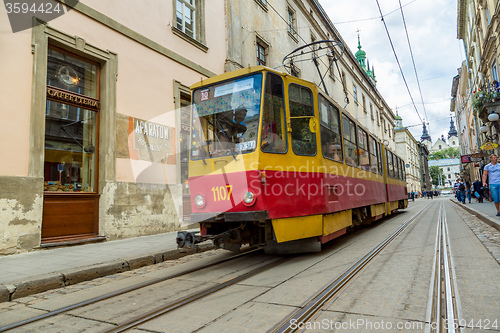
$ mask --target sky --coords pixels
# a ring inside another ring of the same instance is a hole
[[[450,109],[452,80],[458,73],[458,69],[464,59],[463,42],[457,39],[457,0],[377,0],[359,0],[318,0],[353,54],[357,51],[358,39],[358,28],[362,47],[366,54],[370,67],[374,67],[377,83],[377,88],[389,106],[403,118],[403,126],[407,126],[415,138],[420,141],[422,130],[421,119],[429,123],[428,128],[433,143],[443,134],[446,139],[450,126]],[[381,10],[398,59],[410,91],[406,87],[384,25],[381,19],[380,10]],[[409,39],[420,87],[418,85],[409,45]],[[405,30],[400,5],[401,4],[408,33],[408,39]]]

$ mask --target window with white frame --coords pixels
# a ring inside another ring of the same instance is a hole
[[[195,19],[196,13],[195,0],[176,0],[176,27],[184,33],[189,36],[195,39]]]
[[[205,43],[205,28],[204,23],[205,0],[174,0],[174,22],[172,29],[175,34],[205,51],[207,50]]]

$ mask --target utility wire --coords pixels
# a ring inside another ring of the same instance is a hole
[[[353,23],[367,21],[379,19],[383,18],[384,16],[386,17],[398,11],[400,9],[398,8],[388,13],[383,16],[379,16],[370,18],[355,20],[339,22],[335,22],[334,24],[336,25],[340,24]],[[405,7],[410,4],[418,0],[413,0],[402,6]]]
[[[390,43],[398,65],[404,82],[410,97],[413,104],[418,117],[419,117],[421,123],[424,123],[418,111],[407,82],[402,69],[400,62],[398,58],[391,38],[385,21],[381,10],[380,5],[378,0],[376,0],[378,8],[382,18],[381,19],[384,25]]]
[[[422,92],[419,80],[417,71],[413,54],[409,37],[407,28],[403,11],[403,8],[401,4],[401,0],[399,0],[400,9],[403,21],[405,31],[407,39],[411,57],[415,74],[420,95],[424,112],[425,118],[428,122],[428,117],[426,113],[426,110]]]

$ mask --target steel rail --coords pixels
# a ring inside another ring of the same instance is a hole
[[[274,333],[294,332],[300,330],[301,324],[305,323],[323,308],[323,306],[337,295],[373,260],[393,241],[407,228],[408,228],[415,219],[428,209],[431,204],[428,204],[412,217],[403,223],[403,225],[387,238],[354,264],[336,279],[331,281],[327,286],[320,290],[301,306],[301,308],[285,318],[279,323],[267,332]],[[294,324],[292,328],[292,320]]]
[[[439,333],[443,332],[452,333],[460,332],[459,319],[460,315],[459,307],[460,307],[453,266],[451,265],[452,259],[446,215],[446,210],[443,201],[440,206],[435,245],[435,257],[429,295],[424,333]]]
[[[116,327],[110,330],[102,331],[108,333],[118,333],[135,327],[174,310],[207,296],[211,294],[240,282],[255,275],[275,267],[291,259],[292,258],[281,258],[270,263],[246,273],[228,280],[215,286],[200,291],[181,298],[165,305],[160,306],[152,310],[121,323]]]
[[[93,304],[143,288],[162,282],[185,275],[207,268],[211,267],[230,261],[261,251],[262,249],[258,248],[226,258],[219,260],[215,262],[198,267],[190,269],[163,277],[155,279],[111,292],[76,303],[27,319],[4,326],[0,328],[0,333],[8,331],[35,322],[55,316],[65,312]]]

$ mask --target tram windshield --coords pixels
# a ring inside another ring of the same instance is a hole
[[[200,159],[252,152],[256,149],[262,89],[262,73],[256,74],[197,89],[193,93],[193,112],[191,150],[191,159]]]

